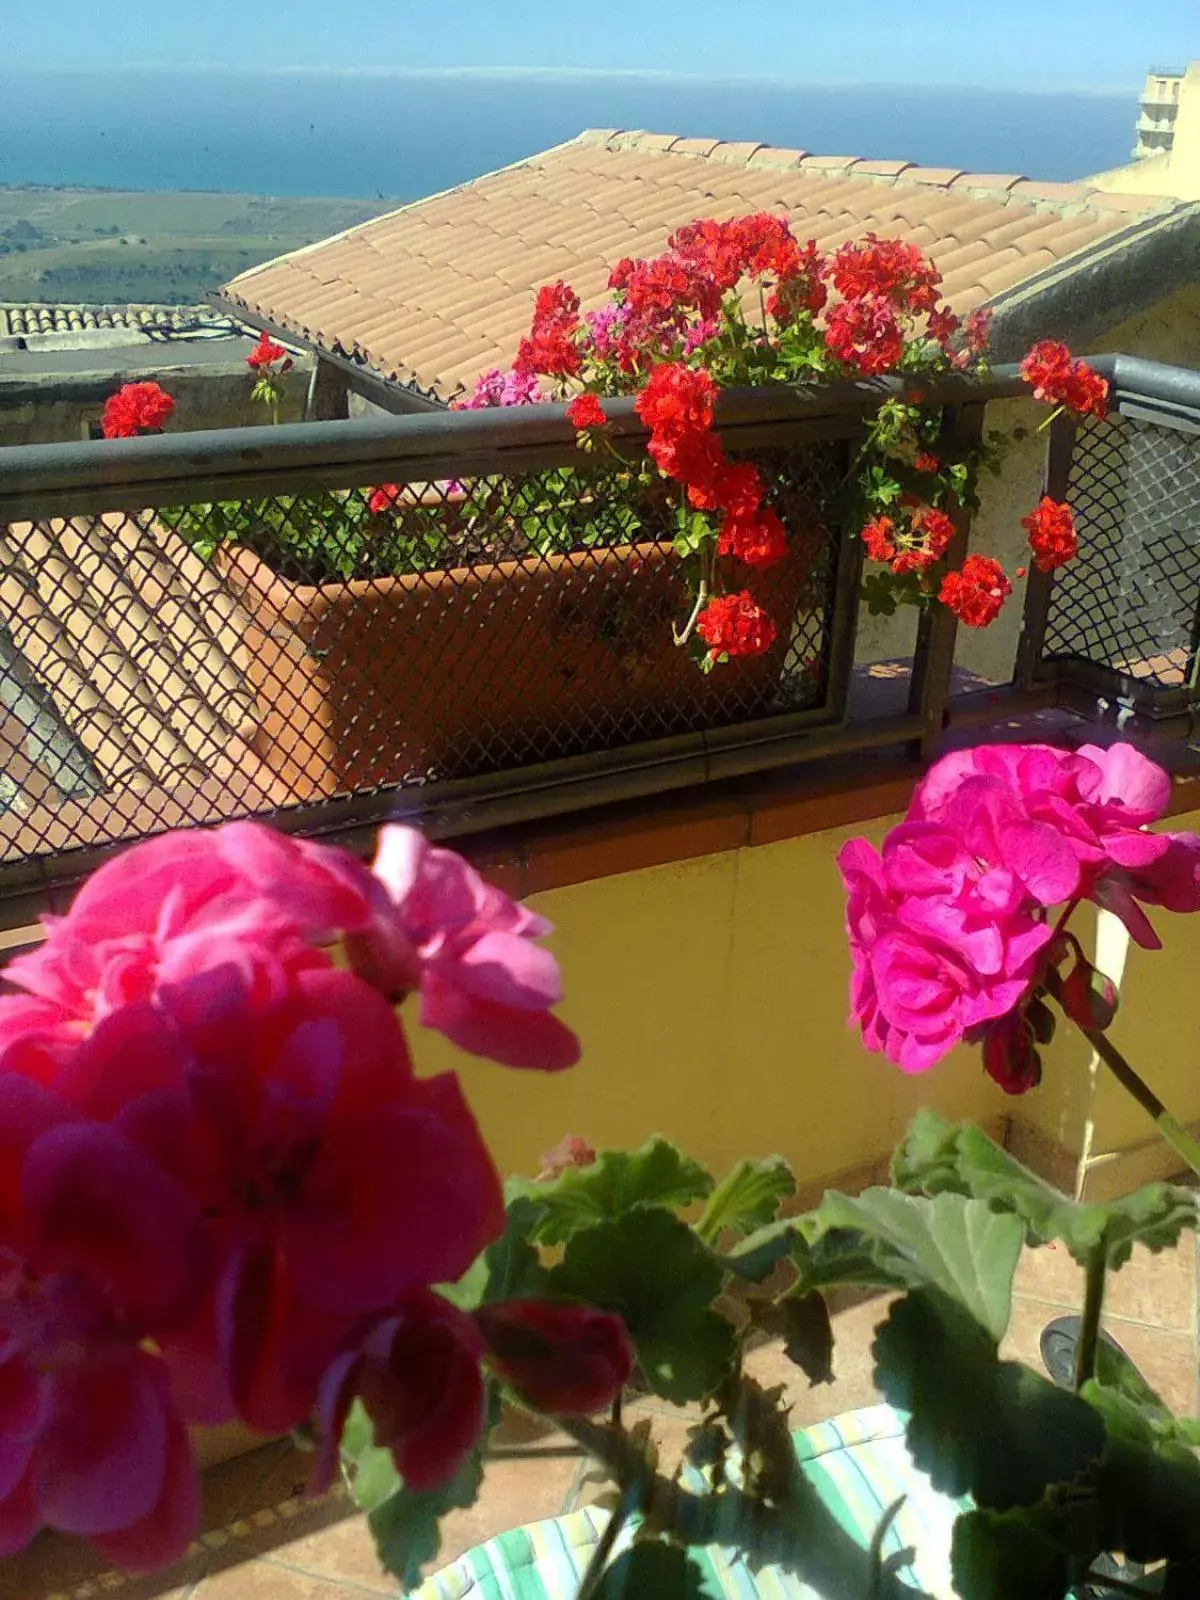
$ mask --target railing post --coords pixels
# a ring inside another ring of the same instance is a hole
[[[1022,629],[1016,654],[1014,685],[1018,690],[1029,691],[1038,680],[1054,580],[1053,572],[1044,572],[1031,562],[1027,582]],[[1058,501],[1067,499],[1078,424],[1073,415],[1064,411],[1057,416],[1051,425],[1043,482],[1042,493]]]
[[[921,613],[914,652],[908,711],[922,718],[923,733],[909,744],[914,759],[929,761],[937,754],[948,711],[958,623],[953,613],[942,604],[933,604]],[[957,450],[976,446],[982,437],[987,405],[977,404],[949,407],[946,412],[940,438]],[[955,512],[956,533],[946,553],[949,566],[960,566],[967,553],[971,522],[971,514],[965,508]]]

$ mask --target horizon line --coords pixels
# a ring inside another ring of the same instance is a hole
[[[796,87],[868,90],[883,89],[926,89],[978,91],[1029,96],[1059,96],[1070,94],[1117,98],[1136,95],[1137,82],[1126,86],[1084,84],[1037,87],[963,82],[932,84],[927,80],[872,80],[829,77],[801,77],[788,73],[715,73],[662,68],[616,68],[579,66],[477,65],[387,67],[381,66],[269,65],[251,67],[243,63],[192,62],[132,62],[110,67],[89,64],[49,65],[23,69],[13,77],[60,73],[69,75],[106,76],[123,73],[213,73],[265,77],[306,77],[389,79],[562,79],[656,81],[704,84],[767,84]],[[0,80],[7,76],[0,68]]]

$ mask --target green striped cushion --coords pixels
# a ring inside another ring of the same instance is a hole
[[[912,1563],[899,1569],[902,1577],[938,1600],[954,1600],[948,1572],[952,1524],[967,1502],[957,1502],[934,1491],[927,1476],[914,1467],[904,1442],[904,1419],[889,1407],[879,1406],[848,1413],[793,1436],[804,1471],[838,1521],[865,1549],[888,1506],[904,1495],[906,1501],[884,1539],[884,1557],[910,1546],[916,1553]],[[606,1511],[589,1508],[510,1531],[481,1544],[428,1579],[415,1593],[414,1600],[573,1600],[581,1577],[608,1518]],[[771,1565],[752,1572],[738,1553],[718,1547],[692,1552],[711,1600],[824,1600],[817,1589]],[[703,1476],[689,1467],[681,1479],[686,1488],[703,1489]],[[625,1528],[614,1553],[627,1548],[635,1530]]]

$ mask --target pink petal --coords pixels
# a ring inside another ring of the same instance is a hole
[[[311,1177],[311,1192],[323,1203],[307,1205],[287,1226],[288,1257],[297,1290],[307,1301],[349,1314],[367,1312],[413,1286],[455,1281],[503,1228],[502,1189],[492,1161],[455,1078],[448,1075],[415,1083],[407,1101],[340,1130],[340,1138],[326,1140]]]
[[[38,1265],[67,1271],[80,1270],[104,1284],[132,1325],[147,1333],[185,1318],[198,1303],[204,1289],[204,1248],[198,1212],[168,1176],[150,1159],[108,1127],[78,1123],[50,1130],[33,1145],[26,1160],[22,1183],[23,1203],[38,1244]]]
[[[1170,848],[1170,836],[1132,830],[1121,830],[1103,834],[1103,846],[1109,858],[1119,866],[1134,869],[1146,867],[1166,855]]]
[[[420,1017],[422,1025],[439,1031],[466,1052],[512,1067],[544,1071],[560,1071],[577,1064],[582,1052],[580,1042],[571,1030],[549,1012],[517,1009],[484,999],[476,999],[430,972],[422,986]]]
[[[1023,881],[1032,896],[1043,906],[1054,906],[1072,898],[1079,888],[1080,870],[1078,859],[1070,847],[1055,830],[1037,823],[1010,822],[1000,826],[999,835],[1003,850],[1003,863]]]
[[[116,1532],[93,1536],[92,1542],[106,1562],[129,1573],[151,1573],[182,1557],[197,1532],[200,1506],[199,1487],[187,1432],[176,1415],[168,1413],[165,1461],[161,1491],[157,1504],[147,1515]]]
[[[561,976],[557,961],[549,951],[525,938],[502,932],[489,932],[481,936],[451,964],[437,964],[440,975],[475,997],[530,1010],[544,1009],[560,1002],[563,996]]]
[[[1093,763],[1100,771],[1100,782],[1096,791],[1086,798],[1094,802],[1119,805],[1131,821],[1148,822],[1160,819],[1169,808],[1171,797],[1171,779],[1166,771],[1129,744],[1119,743],[1106,748],[1090,745],[1080,747],[1077,754]]]
[[[136,1351],[119,1351],[107,1358],[95,1360],[61,1375],[56,1385],[54,1420],[43,1435],[37,1459],[37,1498],[42,1521],[63,1531],[91,1535],[119,1530],[150,1512],[159,1501],[165,1468],[167,1431],[165,1385],[155,1371],[155,1358]]]

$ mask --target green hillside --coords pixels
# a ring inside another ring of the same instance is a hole
[[[392,202],[193,193],[165,193],[0,187],[0,301],[192,304],[245,268],[350,227],[388,210]]]

